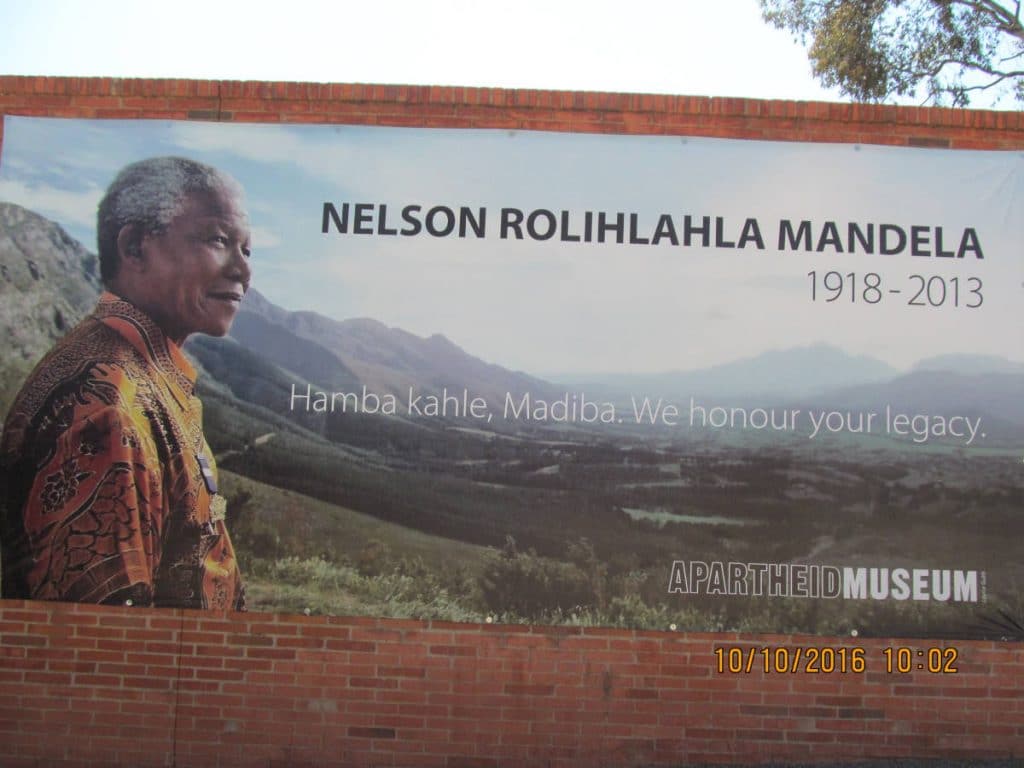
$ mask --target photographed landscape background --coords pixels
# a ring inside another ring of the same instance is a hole
[[[218,460],[233,538],[240,553],[253,610],[659,628],[957,637],[1005,635],[1006,619],[1024,615],[1024,567],[1019,558],[1020,511],[1024,506],[1019,447],[1024,443],[1024,373],[1020,364],[997,356],[950,356],[921,359],[909,372],[826,345],[786,348],[699,370],[656,374],[613,373],[553,381],[489,364],[442,335],[421,337],[370,318],[336,321],[315,313],[286,311],[252,290],[228,338],[193,337],[186,349],[200,367],[206,434]],[[466,388],[499,403],[505,391],[549,398],[580,391],[627,406],[630,395],[723,405],[878,410],[886,404],[915,413],[956,413],[981,418],[987,437],[979,447],[934,438],[923,446],[878,435],[835,434],[810,441],[805,434],[659,427],[648,424],[582,425],[499,419],[489,424],[457,419],[290,411],[291,386],[402,395],[412,385],[425,394]],[[0,204],[0,330],[6,343],[0,374],[0,411],[4,416],[22,380],[50,345],[92,308],[99,290],[96,256],[60,226],[15,204]],[[668,595],[672,560],[805,563],[835,565],[977,569],[987,572],[987,603],[961,604]]]

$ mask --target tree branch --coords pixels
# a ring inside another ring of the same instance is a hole
[[[994,0],[953,0],[953,4],[959,5],[969,9],[979,11],[990,17],[999,30],[1024,41],[1024,27],[1020,19],[1020,2],[1016,2],[1016,10],[1015,14]]]
[[[936,62],[932,68],[917,71],[908,70],[904,73],[911,76],[925,76],[934,77],[940,74],[942,69],[950,65],[957,65],[964,68],[978,71],[985,74],[1002,79],[1020,77],[1024,77],[1024,70],[1020,70],[1004,72],[982,64],[953,58],[948,58]]]
[[[957,90],[965,92],[972,91],[986,90],[995,86],[1007,79],[1014,76],[1012,73],[1010,74],[996,76],[989,84],[970,86],[963,86],[957,89]]]

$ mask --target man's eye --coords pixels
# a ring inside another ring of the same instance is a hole
[[[251,255],[251,249],[248,247],[242,247],[241,251],[244,257],[248,259]]]
[[[210,238],[210,242],[218,244],[223,246],[228,244],[228,238],[224,236],[217,235]]]

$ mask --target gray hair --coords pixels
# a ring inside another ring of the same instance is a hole
[[[197,194],[225,192],[240,200],[244,197],[241,187],[235,179],[211,166],[190,159],[178,157],[157,157],[136,162],[124,167],[109,186],[98,207],[97,236],[101,277],[105,285],[116,276],[118,269],[118,237],[123,227],[133,225],[139,243],[144,235],[162,232],[181,211],[188,197]]]

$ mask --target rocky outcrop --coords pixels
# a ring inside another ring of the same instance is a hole
[[[0,416],[4,416],[25,377],[50,347],[93,308],[101,288],[97,257],[64,231],[60,226],[31,211],[10,203],[0,203],[0,336],[3,340],[3,364],[0,368]]]

